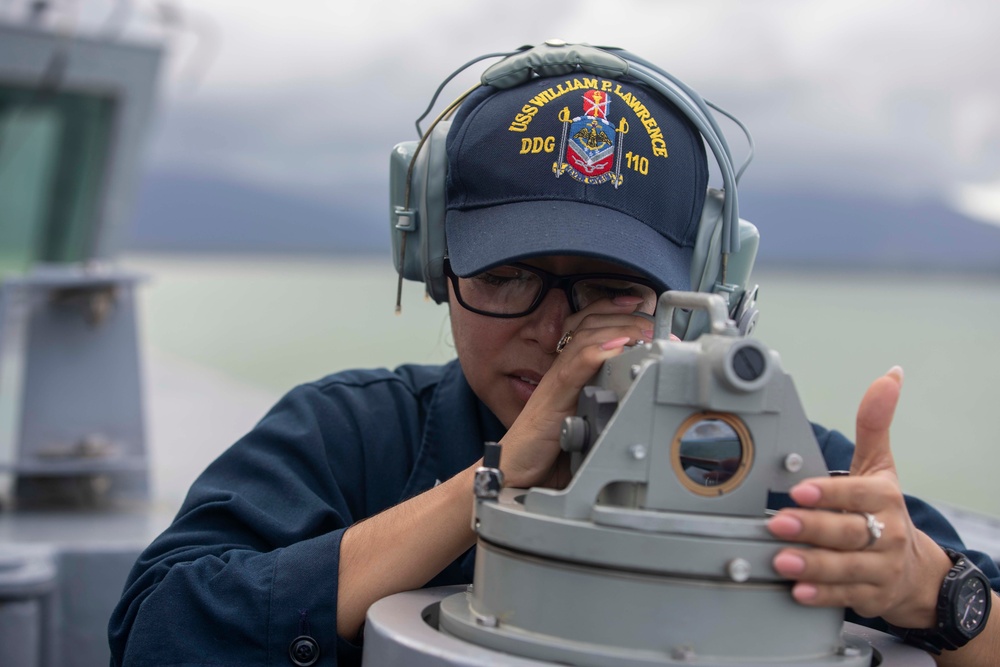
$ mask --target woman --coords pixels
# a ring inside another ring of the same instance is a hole
[[[557,443],[562,420],[575,412],[578,393],[605,361],[653,334],[648,317],[664,289],[688,289],[709,175],[702,135],[685,113],[634,78],[583,73],[531,80],[508,88],[483,87],[464,100],[447,136],[447,255],[432,293],[446,294],[458,359],[444,366],[343,372],[293,390],[246,436],[211,465],[193,486],[173,525],[149,547],[136,564],[109,628],[114,664],[356,664],[360,658],[360,632],[368,606],[386,595],[419,587],[471,581],[472,548],[470,489],[484,441],[500,441],[507,486],[564,486],[570,473]],[[902,382],[902,370],[894,369],[874,382],[858,409],[857,454],[839,433],[816,430],[830,468],[851,467],[851,476],[805,481],[790,492],[799,507],[782,509],[768,524],[774,535],[816,547],[783,549],[773,560],[776,572],[796,581],[792,594],[800,604],[845,606],[903,628],[933,627],[938,590],[954,562],[939,545],[964,549],[951,527],[927,505],[902,496],[895,474],[887,434]],[[944,652],[940,664],[995,664],[1000,638],[996,613],[983,632],[962,649]],[[1000,586],[1000,571],[982,554],[970,554],[990,574],[993,587]]]

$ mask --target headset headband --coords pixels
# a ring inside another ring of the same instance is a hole
[[[523,47],[511,53],[492,53],[473,59],[447,77],[438,88],[424,114],[416,122],[420,143],[399,144],[393,153],[391,217],[393,228],[394,261],[399,271],[398,310],[402,278],[423,280],[435,301],[447,300],[447,288],[440,265],[447,247],[444,231],[445,193],[429,183],[440,182],[447,171],[447,157],[443,146],[449,123],[440,124],[451,116],[469,94],[484,85],[502,89],[520,86],[535,77],[565,76],[578,71],[611,79],[628,77],[646,86],[674,105],[693,125],[714,155],[722,177],[722,190],[706,199],[696,251],[702,258],[692,266],[692,289],[728,294],[734,319],[751,307],[755,289],[747,291],[745,284],[752,268],[758,237],[755,227],[740,219],[737,192],[739,180],[754,155],[754,144],[746,127],[730,113],[707,101],[683,83],[654,64],[617,47],[601,47],[550,40],[540,45]],[[480,83],[449,104],[425,132],[420,133],[420,121],[427,116],[444,87],[463,70],[480,61],[495,57],[503,58],[482,72]],[[728,116],[746,135],[750,152],[738,171],[734,169],[730,148],[711,110]],[[411,236],[420,244],[420,258],[407,258],[407,238]],[[699,326],[689,323],[681,313],[682,326],[689,334]],[[741,238],[752,246],[741,254]],[[730,254],[738,258],[730,272]]]

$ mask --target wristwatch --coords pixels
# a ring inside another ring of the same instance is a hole
[[[928,629],[907,629],[890,626],[892,631],[904,641],[935,654],[940,654],[942,650],[955,650],[965,645],[979,634],[986,625],[991,608],[992,596],[989,580],[964,554],[944,548],[953,565],[944,579],[939,593],[936,611],[937,617],[935,627]]]

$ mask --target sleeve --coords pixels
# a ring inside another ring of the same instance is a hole
[[[397,391],[361,392],[355,387],[306,385],[290,392],[251,432],[223,454],[196,480],[172,525],[145,550],[131,572],[122,597],[108,625],[113,665],[211,665],[216,666],[347,665],[360,663],[360,648],[336,636],[336,608],[340,541],[347,526],[398,501],[391,491],[403,488],[410,465],[407,435],[417,431],[416,412]]]

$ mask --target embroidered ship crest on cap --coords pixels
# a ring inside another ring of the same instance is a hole
[[[558,113],[563,125],[559,153],[561,160],[552,166],[557,178],[564,174],[586,184],[599,184],[611,181],[616,188],[622,183],[620,149],[617,164],[615,160],[616,146],[628,131],[628,122],[622,117],[617,128],[607,120],[610,103],[609,95],[601,90],[588,90],[583,96],[584,115],[571,118],[569,108],[565,107]]]

